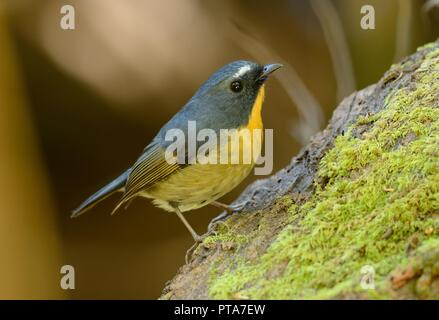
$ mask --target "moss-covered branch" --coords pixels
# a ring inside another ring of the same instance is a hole
[[[330,123],[288,166],[269,179],[256,182],[241,196],[243,200],[256,193],[254,200],[242,213],[232,216],[198,247],[192,262],[182,267],[177,275],[165,288],[162,298],[290,299],[301,298],[439,298],[439,42],[421,47],[418,52],[392,67],[377,84],[354,94],[344,100],[336,110]],[[373,278],[374,289],[362,287],[362,269],[368,265],[369,280]]]

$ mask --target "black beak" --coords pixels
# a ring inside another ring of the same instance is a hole
[[[266,79],[267,81],[268,76],[275,71],[283,66],[284,65],[273,63],[275,64],[268,64],[264,66],[261,72],[258,76],[255,81],[258,82],[263,83]]]

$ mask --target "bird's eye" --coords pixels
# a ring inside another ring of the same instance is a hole
[[[239,81],[233,81],[230,86],[230,89],[234,92],[240,92],[243,88],[242,83]]]

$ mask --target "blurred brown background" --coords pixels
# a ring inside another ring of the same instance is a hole
[[[79,219],[69,219],[70,213],[82,200],[130,166],[157,131],[191,96],[204,80],[219,67],[234,60],[249,59],[262,63],[283,62],[286,66],[275,79],[269,80],[263,113],[266,128],[274,128],[274,170],[284,167],[311,135],[323,127],[341,98],[378,80],[394,61],[411,52],[418,46],[438,36],[437,9],[425,10],[427,2],[419,0],[258,1],[98,0],[40,1],[22,0],[0,1],[0,298],[119,298],[154,299],[184,261],[185,252],[192,244],[192,238],[176,216],[153,207],[148,200],[136,199],[125,212],[109,216],[117,197],[113,196]],[[196,230],[203,234],[209,221],[221,212],[208,206],[186,215]],[[74,265],[76,272],[76,290],[60,290],[60,267],[64,264]],[[374,5],[376,15],[376,30],[360,29],[360,8],[366,4]],[[59,10],[65,3],[75,7],[76,30],[62,30],[59,25],[62,15]],[[251,177],[222,201],[231,202],[255,177]]]

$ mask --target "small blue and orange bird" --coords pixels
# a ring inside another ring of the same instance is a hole
[[[186,105],[165,124],[151,142],[144,150],[132,167],[84,201],[77,209],[73,211],[72,217],[76,217],[93,207],[97,203],[116,192],[124,193],[113,212],[137,196],[152,198],[155,205],[167,211],[175,212],[187,228],[197,243],[202,239],[193,229],[181,213],[211,204],[232,213],[236,208],[222,204],[216,200],[235,188],[251,171],[255,163],[246,163],[240,162],[233,164],[212,163],[202,164],[196,162],[192,164],[170,163],[165,156],[166,149],[172,142],[165,138],[168,131],[172,129],[178,129],[185,133],[188,133],[188,122],[195,121],[197,130],[210,129],[217,133],[222,129],[250,130],[263,128],[261,110],[264,98],[264,83],[270,74],[282,66],[278,64],[270,64],[263,66],[253,62],[245,61],[235,61],[225,66],[213,74],[199,89]],[[187,138],[184,143],[188,143]]]

